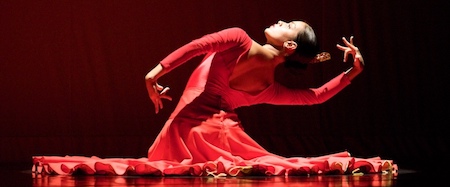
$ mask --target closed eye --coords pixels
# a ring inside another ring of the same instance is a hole
[[[295,23],[291,22],[288,23],[288,28],[291,29],[291,28],[295,28],[296,24],[295,26]]]

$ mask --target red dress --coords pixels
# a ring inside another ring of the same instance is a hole
[[[200,65],[195,69],[190,78],[176,108],[167,121],[148,152],[148,157],[139,159],[125,158],[113,158],[103,159],[95,157],[79,157],[37,156],[33,157],[36,168],[40,172],[62,174],[71,174],[78,170],[88,174],[141,175],[156,175],[160,176],[175,175],[186,175],[199,176],[212,175],[216,176],[267,175],[298,175],[335,173],[346,174],[358,172],[369,173],[376,173],[384,171],[396,171],[396,165],[390,160],[384,160],[378,157],[365,159],[351,157],[348,152],[344,152],[312,158],[296,157],[287,158],[268,152],[248,135],[244,131],[234,109],[239,107],[265,103],[277,105],[306,105],[319,104],[326,101],[351,83],[343,72],[319,88],[303,89],[290,89],[276,82],[272,84],[260,93],[253,95],[229,87],[229,78],[236,64],[242,56],[247,54],[252,44],[252,40],[241,28],[230,28],[200,38],[189,43],[178,49],[161,61],[161,65],[169,71],[198,55],[205,55]]]

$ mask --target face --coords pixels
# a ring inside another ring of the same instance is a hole
[[[299,21],[283,22],[285,21],[279,21],[275,24],[274,24],[268,28],[266,28],[264,32],[267,40],[267,43],[277,46],[282,46],[284,42],[288,41],[293,40],[297,37],[298,33],[304,31],[307,25],[305,22]]]

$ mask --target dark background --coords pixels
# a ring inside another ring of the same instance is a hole
[[[356,157],[380,157],[394,160],[400,168],[432,170],[443,166],[449,154],[448,137],[448,58],[449,54],[448,1],[377,1],[353,0],[331,1],[282,0],[278,1],[234,0],[221,1],[201,0],[196,1],[154,0],[118,1],[114,0],[78,1],[17,1],[1,0],[0,8],[0,164],[32,166],[31,158],[35,155],[120,157],[145,158],[148,149],[176,104],[190,73],[202,57],[195,58],[159,80],[161,84],[170,86],[174,102],[165,102],[165,107],[158,115],[154,114],[153,106],[147,95],[144,79],[145,74],[169,53],[184,44],[203,35],[230,27],[241,27],[259,43],[265,43],[263,29],[281,20],[304,20],[314,27],[323,50],[332,53],[331,61],[309,67],[307,71],[294,72],[281,69],[277,72],[277,79],[292,86],[318,86],[348,68],[350,64],[342,63],[342,53],[335,46],[344,37],[355,36],[355,43],[361,50],[367,64],[364,72],[346,89],[324,104],[312,106],[282,106],[260,105],[238,109],[244,128],[253,138],[270,151],[285,156],[315,156],[348,150]]]

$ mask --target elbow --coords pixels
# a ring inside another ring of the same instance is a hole
[[[329,91],[327,87],[323,87],[323,89],[316,89],[312,90],[314,91],[314,104],[320,104],[324,103],[331,98],[328,93],[329,93]]]
[[[329,99],[327,98],[325,98],[318,96],[314,97],[311,97],[307,100],[305,100],[303,101],[305,105],[318,105],[324,103]]]
[[[325,103],[328,99],[318,98],[313,102],[311,102],[311,105],[317,105]]]

